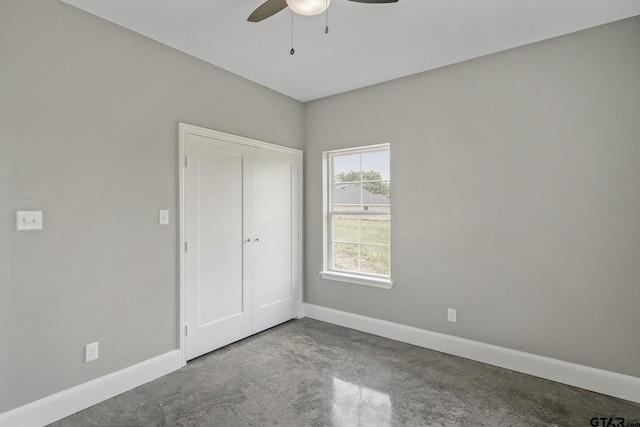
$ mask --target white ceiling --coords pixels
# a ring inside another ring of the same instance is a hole
[[[640,14],[640,0],[403,0],[389,4],[365,4],[342,0],[332,0],[328,14],[330,33],[324,35],[325,15],[306,17],[295,15],[294,22],[296,54],[291,57],[291,12],[287,9],[260,23],[250,23],[245,19],[264,0],[62,0],[77,7],[301,101],[308,101],[409,75]]]

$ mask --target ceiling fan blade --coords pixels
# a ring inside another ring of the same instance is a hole
[[[270,17],[275,14],[287,7],[287,3],[286,0],[268,0],[260,6],[246,19],[250,22],[259,22],[265,19]]]
[[[397,0],[351,0],[349,1],[364,3],[376,4],[389,3],[394,3],[399,1]]]

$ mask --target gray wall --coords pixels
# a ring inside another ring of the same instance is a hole
[[[0,0],[0,413],[178,348],[178,121],[186,122],[296,148],[303,147],[303,104],[54,0]],[[15,210],[44,210],[44,230],[40,232],[15,232]],[[83,360],[84,344],[100,341],[100,360],[86,364]],[[157,226],[158,209],[170,209],[171,226]]]
[[[306,302],[634,376],[640,377],[640,306],[640,27],[640,18],[634,18],[306,104],[305,148],[306,206]],[[385,290],[324,280],[317,274],[322,269],[322,235],[321,152],[327,150],[386,142],[392,143],[392,271],[395,287]],[[458,323],[446,322],[447,307],[457,308]]]
[[[182,121],[300,149],[306,135],[306,301],[312,303],[640,377],[638,330],[640,323],[640,142],[640,54],[640,18],[632,19],[308,104],[300,103],[54,0],[0,0],[0,413],[177,348],[178,270],[177,122]],[[391,141],[394,188],[393,251],[394,289],[382,290],[322,280],[317,273],[322,268],[320,153],[324,150]],[[15,232],[15,210],[44,210],[44,231]],[[83,345],[100,341],[100,360],[84,364]],[[167,227],[157,226],[157,209],[170,209],[172,223]],[[458,323],[446,323],[446,307],[458,308]]]

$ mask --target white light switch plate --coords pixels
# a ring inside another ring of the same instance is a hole
[[[169,223],[169,211],[167,210],[159,210],[159,224],[162,225],[168,225]]]
[[[448,311],[448,315],[447,317],[449,322],[456,322],[457,314],[456,309],[453,309],[449,308]]]
[[[43,226],[42,211],[16,211],[16,228],[18,231],[37,230],[42,230]]]

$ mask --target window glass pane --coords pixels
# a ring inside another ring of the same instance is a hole
[[[341,183],[337,184],[334,184],[333,201],[333,211],[359,211],[361,208],[362,186],[360,183],[354,184],[346,184]]]
[[[361,178],[360,173],[361,168],[360,164],[361,154],[351,154],[349,155],[335,155],[332,157],[333,161],[333,172],[334,182],[349,182],[360,181]]]
[[[366,182],[362,184],[363,188],[362,195],[363,210],[368,211],[385,212],[389,213],[390,199],[390,183],[388,182]]]
[[[379,246],[361,245],[361,272],[382,275],[390,275],[390,248],[387,246]]]
[[[370,180],[390,180],[390,158],[388,149],[383,151],[375,151],[362,153],[362,161],[363,181]]]
[[[358,252],[358,245],[352,244],[347,244],[335,243],[333,246],[333,268],[341,270],[359,271]]]
[[[359,216],[347,215],[334,215],[333,218],[332,228],[333,232],[333,241],[356,243],[358,242],[359,223]]]
[[[363,216],[360,224],[361,243],[390,244],[390,217],[385,215],[386,216]]]

